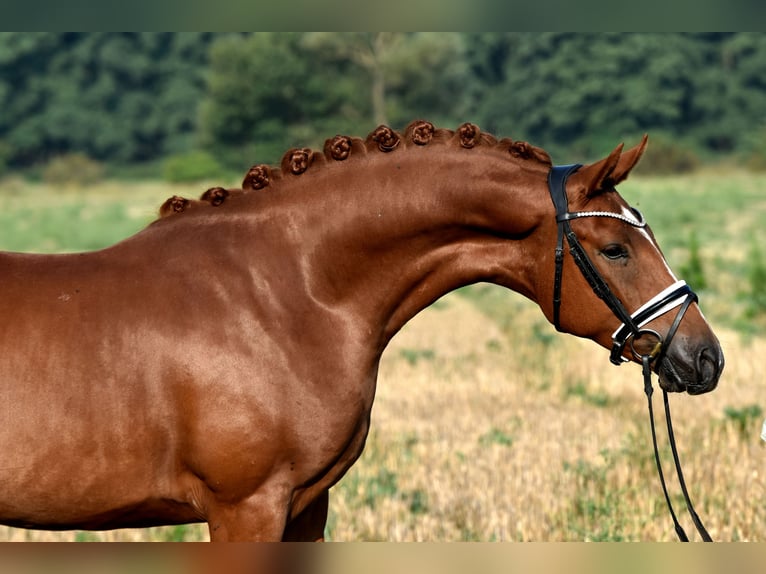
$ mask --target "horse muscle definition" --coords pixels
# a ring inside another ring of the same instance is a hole
[[[161,217],[131,238],[96,252],[54,255],[0,253],[0,346],[0,409],[4,423],[0,429],[0,523],[19,527],[49,529],[102,529],[205,521],[212,540],[317,540],[323,537],[330,489],[359,457],[367,436],[379,360],[389,340],[416,313],[456,287],[483,281],[506,286],[537,302],[551,321],[557,224],[546,182],[552,163],[545,151],[524,142],[496,138],[467,123],[452,132],[417,120],[400,133],[381,125],[365,139],[340,136],[327,140],[323,152],[295,148],[286,153],[279,167],[253,166],[240,189],[213,188],[196,201],[173,196],[161,207]],[[625,216],[585,218],[571,222],[583,247],[613,291],[630,312],[675,281],[649,230],[625,223],[631,212],[614,188],[631,171],[647,143],[628,150],[619,147],[605,159],[582,167],[568,179],[566,190],[571,210],[611,212]],[[663,389],[703,393],[715,388],[724,362],[719,345],[695,303],[684,316],[659,376]],[[621,323],[594,294],[568,255],[564,259],[559,325],[562,330],[610,347],[612,333]],[[672,318],[662,314],[648,325],[660,334],[669,330]]]

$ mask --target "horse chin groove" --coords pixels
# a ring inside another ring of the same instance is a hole
[[[665,360],[661,368],[659,369],[658,378],[660,386],[664,391],[671,392],[678,392],[678,393],[687,391],[688,385],[679,374],[675,366],[672,362]]]

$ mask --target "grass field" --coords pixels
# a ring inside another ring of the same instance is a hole
[[[449,295],[414,319],[393,341],[382,361],[371,434],[362,458],[331,492],[328,540],[674,540],[674,535],[654,467],[640,371],[636,365],[612,367],[605,351],[592,343],[557,334],[535,306],[513,293],[479,284]],[[622,194],[644,212],[675,270],[690,268],[695,236],[705,289],[699,289],[702,306],[722,341],[728,364],[717,391],[700,397],[672,396],[678,447],[693,501],[712,536],[718,540],[766,540],[765,447],[758,437],[764,414],[763,356],[766,352],[766,310],[758,307],[760,249],[765,246],[766,176],[735,172],[707,172],[681,178],[634,178],[621,187]],[[59,190],[13,181],[0,186],[0,249],[56,252],[98,248],[125,237],[152,219],[160,202],[173,193],[196,195],[205,188],[186,190],[158,184],[105,184],[89,191]],[[206,528],[196,525],[142,530],[51,533],[0,527],[0,540],[205,540]],[[668,448],[662,448],[674,504],[688,533],[692,529],[673,477]],[[662,415],[658,421],[660,441],[664,439]],[[661,414],[661,396],[655,396],[656,408]]]

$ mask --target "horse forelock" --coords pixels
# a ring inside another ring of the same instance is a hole
[[[409,148],[420,148],[431,145],[440,145],[468,150],[479,149],[499,150],[513,159],[535,163],[547,169],[553,164],[547,152],[524,141],[515,141],[509,138],[498,139],[494,135],[482,131],[476,124],[465,122],[455,130],[437,128],[429,121],[417,120],[410,123],[403,132],[399,132],[386,125],[380,125],[365,138],[337,135],[326,140],[321,152],[305,148],[290,148],[283,156],[278,167],[262,164],[253,165],[244,177],[241,189],[209,188],[197,201],[175,196],[170,197],[160,208],[160,216],[164,217],[184,212],[192,208],[205,205],[215,207],[222,205],[230,196],[240,193],[267,191],[292,178],[305,176],[306,172],[314,172],[330,164],[347,163],[353,166],[355,157],[364,156],[387,155],[391,153],[402,153]]]

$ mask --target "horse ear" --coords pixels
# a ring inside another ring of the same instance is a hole
[[[626,179],[643,154],[647,146],[648,136],[644,135],[641,141],[638,145],[623,153],[623,144],[618,145],[607,158],[583,167],[572,176],[584,186],[587,197],[592,197],[606,190],[615,186]]]
[[[617,166],[623,149],[623,144],[620,144],[605,158],[597,162],[584,166],[572,175],[572,179],[584,187],[586,196],[591,197],[603,191],[611,181],[610,176]]]
[[[611,185],[615,186],[626,179],[629,173],[636,165],[646,149],[648,141],[648,136],[646,133],[639,144],[621,155],[617,165],[609,177]]]

